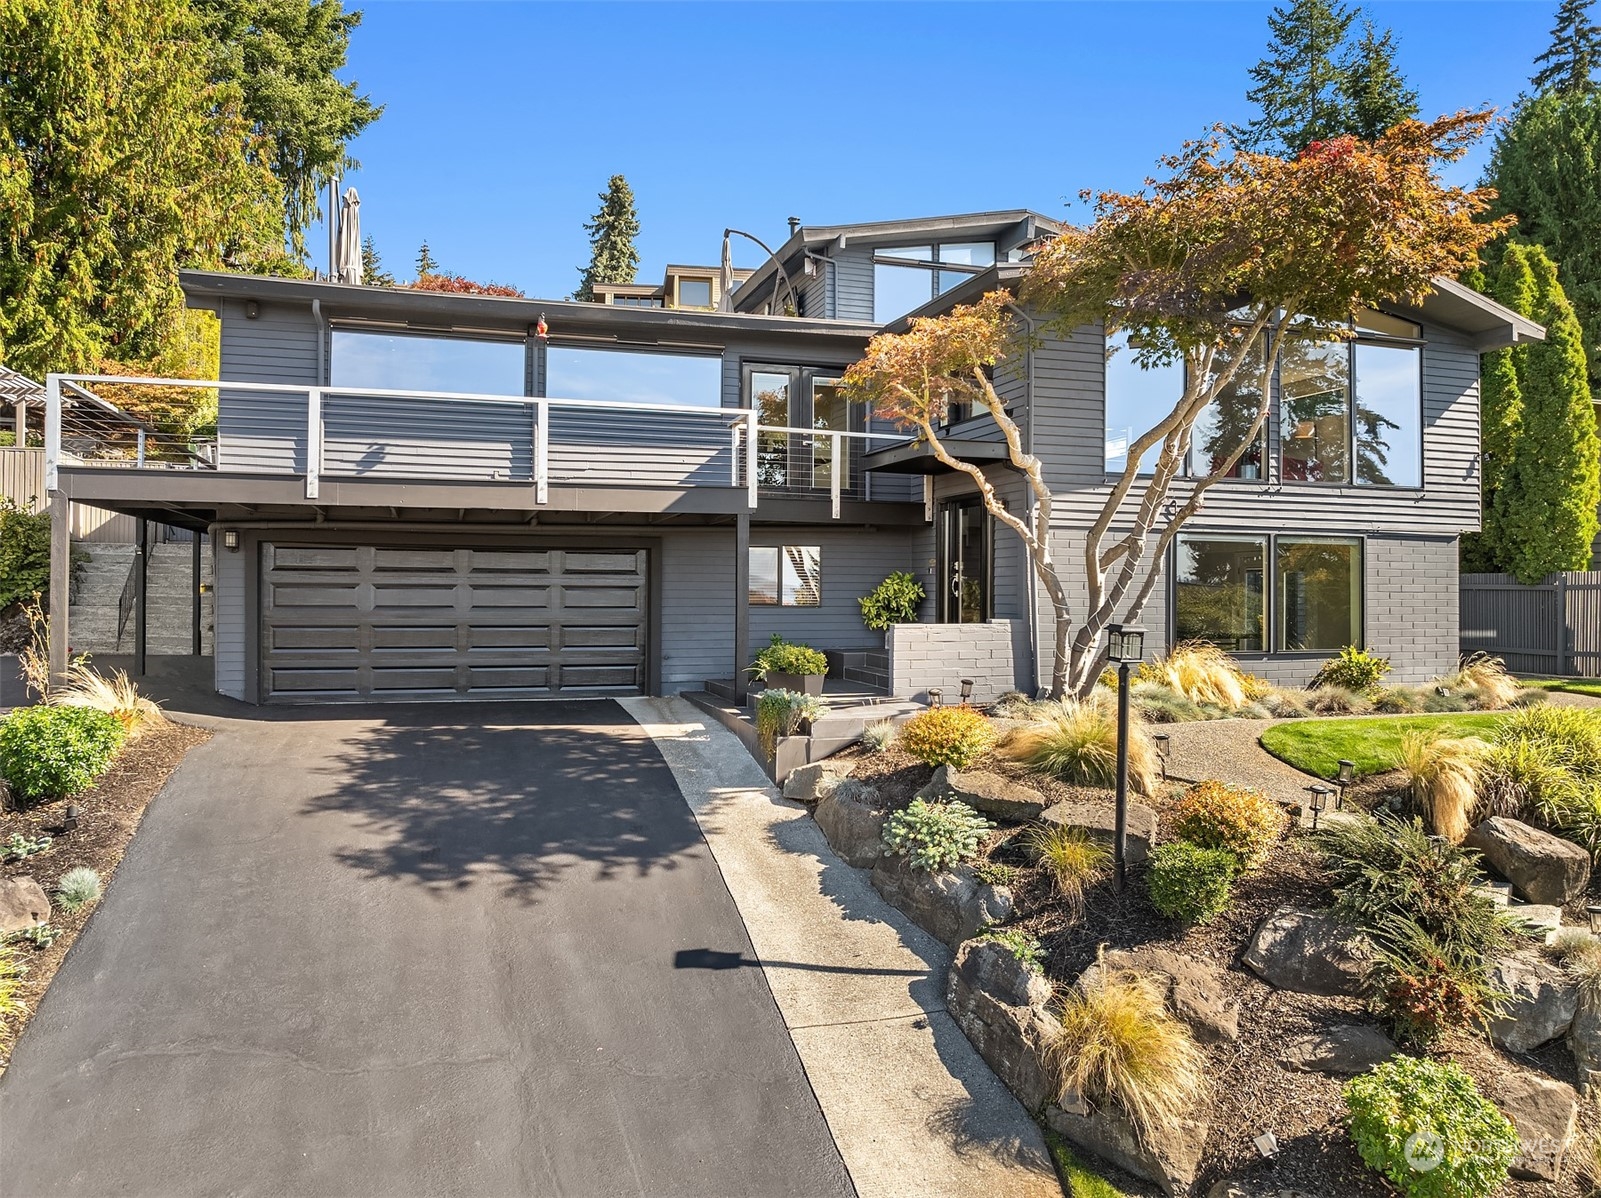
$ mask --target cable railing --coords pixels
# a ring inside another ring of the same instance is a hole
[[[307,500],[319,500],[324,479],[517,484],[532,488],[532,506],[549,504],[551,487],[714,487],[744,490],[752,510],[763,492],[828,496],[836,519],[844,499],[871,498],[860,460],[870,448],[906,442],[905,434],[762,425],[754,409],[452,392],[92,375],[49,375],[46,381],[46,486],[54,490],[60,465],[206,470],[234,474],[298,476]],[[138,387],[215,391],[218,405],[217,436],[201,440],[165,434],[96,395],[89,387],[124,392]]]

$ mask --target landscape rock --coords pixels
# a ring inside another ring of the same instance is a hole
[[[1112,950],[1105,953],[1104,962],[1109,971],[1131,970],[1151,976],[1164,986],[1166,1003],[1172,1013],[1188,1025],[1199,1042],[1210,1044],[1238,1041],[1239,1035],[1239,1005],[1228,996],[1224,972],[1211,964],[1164,949],[1143,947],[1132,951]],[[1087,991],[1099,978],[1101,966],[1095,965],[1086,970],[1076,983],[1080,990]]]
[[[1069,800],[1056,803],[1044,810],[1039,817],[1043,822],[1081,829],[1093,838],[1111,845],[1115,837],[1115,810],[1112,803],[1079,802]],[[1129,862],[1143,862],[1157,842],[1157,820],[1154,810],[1147,805],[1130,799],[1127,806],[1127,826],[1126,830],[1127,858]]]
[[[1526,934],[1548,945],[1553,943],[1561,926],[1561,908],[1555,905],[1546,904],[1514,903],[1507,908],[1507,913],[1514,922],[1521,925]]]
[[[1594,996],[1581,991],[1578,1006],[1568,1038],[1569,1049],[1578,1067],[1579,1090],[1588,1097],[1601,1097],[1601,996]]]
[[[1168,1195],[1188,1195],[1197,1175],[1209,1126],[1205,1121],[1189,1119],[1170,1125],[1151,1137],[1152,1145],[1142,1143],[1130,1121],[1113,1112],[1089,1109],[1082,1114],[1053,1105],[1046,1109],[1046,1123],[1074,1146],[1107,1161],[1132,1175],[1155,1183]]]
[[[905,856],[880,857],[872,869],[871,884],[888,901],[952,949],[985,928],[1008,920],[1015,910],[1010,889],[980,882],[969,865],[959,865],[953,870],[934,873],[915,869]]]
[[[1492,965],[1488,977],[1492,988],[1511,997],[1505,1015],[1490,1021],[1491,1041],[1499,1048],[1512,1053],[1528,1053],[1569,1033],[1579,1005],[1578,987],[1563,969],[1532,952],[1520,952],[1500,959]]]
[[[814,810],[814,817],[833,851],[850,866],[861,868],[871,868],[883,852],[881,836],[887,813],[875,807],[873,788],[853,779],[840,779],[819,800]]]
[[[53,909],[44,891],[34,878],[24,875],[0,881],[0,934],[9,934],[26,930],[38,924],[48,922]]]
[[[1579,845],[1513,819],[1497,816],[1483,821],[1467,835],[1465,845],[1481,853],[1486,862],[1509,882],[1531,903],[1562,906],[1583,892],[1589,884],[1591,864],[1589,854]]]
[[[1279,1060],[1284,1067],[1301,1072],[1315,1072],[1343,1076],[1355,1076],[1366,1072],[1398,1051],[1397,1045],[1379,1028],[1362,1025],[1339,1025],[1317,1034],[1299,1038],[1289,1044]]]
[[[1047,1043],[1053,1022],[1045,1008],[1052,987],[1042,975],[1022,964],[1007,947],[993,941],[968,940],[959,947],[947,983],[946,1008],[989,1066],[1026,1108],[1037,1112],[1052,1095],[1054,1088],[1044,1062],[1043,1046]]]
[[[1519,1137],[1520,1148],[1510,1167],[1512,1176],[1528,1180],[1555,1181],[1560,1174],[1563,1160],[1575,1134],[1579,1103],[1575,1089],[1565,1083],[1525,1069],[1509,1067],[1499,1073],[1486,1087],[1488,1094],[1513,1125]]]
[[[986,814],[1009,820],[1024,821],[1037,819],[1048,805],[1044,797],[1028,786],[986,771],[961,771],[942,765],[936,769],[931,781],[915,796],[930,801],[942,801],[952,796]]]
[[[816,803],[834,792],[840,782],[849,777],[857,765],[855,761],[826,760],[801,766],[789,773],[783,784],[782,797],[810,804]]]
[[[1322,996],[1361,995],[1369,954],[1358,932],[1328,911],[1281,906],[1262,921],[1243,959],[1262,979],[1279,989]]]

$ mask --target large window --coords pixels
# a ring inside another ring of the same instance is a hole
[[[331,337],[330,382],[333,387],[367,388],[394,391],[434,391],[519,396],[526,393],[526,354],[523,340],[494,340],[334,329]]]
[[[1105,469],[1110,473],[1120,473],[1126,468],[1128,453],[1133,441],[1151,429],[1173,410],[1184,390],[1184,369],[1180,362],[1148,369],[1139,366],[1125,333],[1119,332],[1107,339],[1105,377]],[[1159,441],[1141,457],[1141,473],[1151,473],[1162,447]]]
[[[1231,381],[1201,413],[1192,429],[1190,473],[1198,478],[1215,473],[1241,445],[1262,408],[1265,338],[1258,337]],[[1224,477],[1255,479],[1264,478],[1264,469],[1267,423],[1264,419],[1259,431]],[[1220,376],[1228,367],[1229,362],[1219,357],[1214,364],[1214,376]]]
[[[717,357],[560,346],[550,346],[546,352],[546,395],[554,398],[714,407],[721,405],[721,358]]]
[[[1348,483],[1350,364],[1348,343],[1313,344],[1293,340],[1284,346],[1280,368],[1282,404],[1280,422],[1283,479],[1290,481]]]
[[[745,406],[756,409],[760,425],[801,430],[793,433],[763,431],[758,435],[758,485],[767,489],[806,490],[832,488],[833,441],[828,432],[862,432],[866,422],[865,406],[847,400],[836,371],[823,368],[750,365],[745,369]],[[862,452],[860,440],[841,437],[841,490],[851,494],[859,472],[852,468]]]
[[[877,248],[874,253],[874,310],[876,323],[886,324],[925,304],[995,262],[994,242],[943,243]]]
[[[812,607],[820,605],[821,572],[820,567],[820,548],[816,546],[752,546],[749,551],[750,580],[749,585],[749,602],[753,605]]]
[[[1362,596],[1363,548],[1358,538],[1269,536],[1180,535],[1175,544],[1172,624],[1174,641],[1207,640],[1232,653],[1266,651],[1328,653],[1363,641]]]
[[[1414,488],[1422,485],[1421,409],[1421,350],[1415,346],[1391,346],[1358,341],[1355,347],[1356,408],[1355,419],[1356,482]]]

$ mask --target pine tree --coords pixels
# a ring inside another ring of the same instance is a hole
[[[583,301],[593,300],[593,287],[598,284],[626,284],[635,281],[640,261],[634,242],[640,231],[632,190],[622,174],[610,177],[607,191],[599,196],[602,205],[592,220],[583,225],[590,235],[591,257],[588,266],[581,271],[581,281],[572,298]]]
[[[363,238],[361,250],[363,271],[362,275],[364,283],[369,286],[390,287],[394,286],[396,281],[393,275],[384,269],[381,257],[377,250],[373,237],[369,235]]]
[[[431,254],[428,244],[425,239],[421,245],[416,258],[416,271],[418,276],[435,275],[442,273],[440,266]]]
[[[1546,327],[1546,340],[1509,352],[1522,358],[1516,365],[1522,405],[1512,457],[1495,498],[1495,515],[1501,541],[1497,550],[1503,568],[1527,585],[1557,571],[1587,569],[1598,528],[1597,508],[1601,503],[1601,453],[1580,325],[1559,281],[1556,266],[1541,246],[1508,246],[1506,259],[1524,259],[1533,291],[1530,316]],[[1529,285],[1519,280],[1515,299],[1524,299]]]
[[[1408,87],[1395,62],[1396,49],[1392,31],[1386,30],[1380,36],[1371,21],[1364,20],[1362,38],[1347,54],[1343,62],[1340,92],[1345,102],[1348,132],[1363,140],[1372,141],[1403,120],[1415,118],[1419,111],[1417,92]]]
[[[1530,80],[1537,95],[1558,92],[1593,93],[1596,89],[1594,72],[1601,63],[1601,27],[1591,20],[1590,9],[1595,0],[1562,0],[1551,35],[1551,46],[1534,61],[1543,65]]]
[[[1249,73],[1255,84],[1246,97],[1262,114],[1234,133],[1236,139],[1247,149],[1298,155],[1309,143],[1349,132],[1349,105],[1341,89],[1346,75],[1338,56],[1357,13],[1335,0],[1292,0],[1288,9],[1276,7],[1268,19],[1271,36],[1267,55]]]

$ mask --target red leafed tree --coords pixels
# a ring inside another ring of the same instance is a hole
[[[497,283],[479,283],[458,275],[431,273],[423,273],[412,282],[400,285],[409,289],[429,291],[503,297],[523,298],[524,294],[520,289]]]

